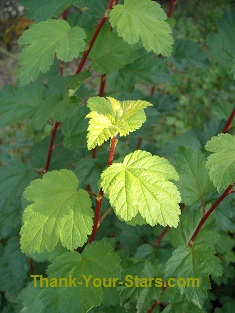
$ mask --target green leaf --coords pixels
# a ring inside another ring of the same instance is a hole
[[[50,20],[32,25],[29,29],[25,31],[18,41],[19,45],[27,45],[21,52],[19,58],[20,63],[22,66],[19,79],[22,86],[27,85],[27,84],[36,80],[41,72],[46,73],[50,68],[54,61],[54,56],[55,54],[60,61],[69,62],[74,58],[78,57],[81,51],[83,51],[85,47],[85,33],[83,29],[79,27],[75,27],[71,28],[67,22],[63,20]]]
[[[1,167],[0,172],[1,181],[0,182],[0,238],[7,238],[16,229],[20,228],[20,223],[22,211],[20,205],[22,195],[25,188],[36,176],[35,170],[31,167],[17,160],[12,160],[8,165]]]
[[[207,291],[210,287],[209,279],[209,275],[214,274],[212,275],[218,276],[222,275],[222,267],[220,261],[218,257],[214,256],[214,251],[209,245],[204,244],[200,245],[196,245],[192,248],[186,245],[179,246],[173,253],[171,258],[167,261],[165,271],[166,279],[173,278],[177,279],[180,278],[188,279],[187,278],[197,279],[194,282],[195,286],[191,285],[187,286],[182,284],[180,288],[180,293],[186,296],[188,300],[196,305],[201,308],[204,302],[207,297]],[[197,285],[199,281],[199,286]]]
[[[121,102],[113,98],[109,97],[105,98],[99,97],[93,97],[88,100],[88,106],[91,111],[87,116],[87,118],[90,118],[88,130],[88,149],[90,150],[98,145],[102,145],[106,141],[119,133],[121,136],[125,136],[141,127],[141,126],[146,120],[146,116],[143,109],[149,106],[152,106],[152,104],[146,101],[139,100],[135,101],[125,101]]]
[[[234,197],[233,199],[231,194],[230,196],[225,198],[218,206],[215,211],[215,213],[217,221],[217,227],[222,230],[225,231],[229,231],[230,233],[234,233],[235,231],[235,210],[233,209],[235,204],[235,199]]]
[[[112,73],[108,76],[107,81],[108,85],[114,90],[121,90],[127,92],[132,92],[134,89],[136,83],[143,83],[151,85],[151,86],[157,84],[170,81],[169,73],[166,67],[166,61],[162,58],[158,58],[155,53],[151,53],[147,55],[145,54],[137,59],[132,63],[127,65],[123,68],[118,71]]]
[[[38,22],[54,17],[55,18],[59,17],[61,13],[71,6],[74,5],[79,5],[86,1],[82,0],[49,0],[51,1],[44,0],[40,0],[40,3],[36,0],[20,0],[20,3],[25,7],[26,11],[25,15],[30,19],[32,19]]]
[[[207,158],[206,166],[209,171],[210,178],[217,189],[219,193],[220,192],[225,189],[231,184],[235,183],[235,137],[230,134],[220,134],[214,137],[209,141],[207,143],[205,147],[206,150],[213,153]]]
[[[232,35],[235,31],[235,10],[228,8],[225,12],[222,20],[217,23],[218,33],[212,33],[207,36],[207,43],[212,50],[213,54],[217,57],[221,65],[229,70],[233,75],[234,80],[235,78],[235,43]]]
[[[202,215],[202,208],[193,211],[188,208],[184,208],[182,212],[179,224],[176,229],[171,229],[170,231],[171,243],[173,247],[177,248],[178,246],[186,244],[187,245],[195,231],[201,219]],[[209,242],[211,247],[217,244],[221,237],[216,229],[217,226],[214,215],[210,215],[210,216],[203,225],[195,240],[195,244],[199,245],[200,244],[205,244]]]
[[[44,306],[40,298],[40,295],[41,289],[33,285],[33,282],[32,282],[25,288],[24,288],[20,294],[20,301],[21,299],[23,303],[23,307],[20,313],[39,313],[43,312]]]
[[[158,224],[165,226],[177,227],[179,220],[180,211],[178,203],[182,200],[176,186],[168,180],[178,180],[178,175],[173,166],[165,159],[157,156],[153,156],[148,152],[138,150],[126,156],[123,163],[117,163],[112,165],[103,172],[101,176],[101,186],[109,198],[111,204],[117,216],[128,222],[139,213],[151,226]]]
[[[176,170],[179,174],[179,180],[176,185],[177,185],[182,196],[182,200],[186,205],[190,205],[194,203],[204,199],[205,196],[214,190],[214,188],[209,178],[209,174],[205,166],[206,162],[206,158],[201,151],[184,147],[181,147],[178,152],[174,157]]]
[[[92,61],[91,65],[94,70],[103,74],[108,74],[114,71],[123,68],[127,64],[131,63],[140,56],[140,51],[139,46],[132,46],[127,43],[121,38],[117,35],[115,31],[111,32],[108,26],[103,28],[93,46],[89,57]]]
[[[33,116],[34,121],[34,115],[39,109],[42,102],[43,96],[43,88],[42,83],[38,82],[29,85],[25,87],[21,88],[8,85],[3,87],[0,93],[0,114],[3,114],[4,118],[1,118],[0,123],[0,127],[10,125],[15,123],[19,123]]]
[[[169,61],[173,63],[173,65],[175,65],[177,69],[182,70],[186,69],[187,67],[191,65],[198,68],[204,68],[208,67],[208,60],[204,52],[202,47],[197,43],[189,40],[177,40],[175,43],[173,50],[172,55]]]
[[[173,40],[171,33],[171,29],[168,23],[165,21],[167,17],[164,11],[158,3],[147,0],[142,0],[141,2],[138,0],[124,0],[124,5],[120,4],[114,6],[109,15],[110,24],[113,28],[117,27],[118,35],[124,39],[127,42],[132,45],[140,41],[146,50],[155,52],[157,54],[161,54],[164,56],[170,56],[172,50]]]
[[[88,73],[85,71],[86,75],[76,75],[76,77],[67,79],[67,80],[63,77],[58,77],[54,79],[50,79],[47,88],[44,87],[41,81],[33,83],[27,86],[21,88],[19,87],[7,86],[2,89],[0,93],[0,114],[3,114],[4,118],[0,122],[0,126],[6,126],[15,123],[23,122],[26,119],[31,118],[33,128],[36,130],[41,130],[41,129],[47,121],[50,118],[55,121],[61,122],[70,117],[74,116],[81,108],[81,99],[74,95],[82,80],[86,79]]]
[[[101,171],[102,171],[98,164],[95,161],[94,163],[94,159],[83,159],[78,161],[75,168],[74,167],[74,172],[75,172],[80,182],[82,187],[85,188],[87,184],[94,185],[94,183],[97,183],[100,177]]]
[[[86,138],[87,134],[88,122],[85,118],[87,114],[89,111],[86,106],[81,106],[77,112],[77,113],[72,116],[65,119],[61,127],[62,135],[63,133],[64,137],[63,143],[66,148],[74,150],[78,148],[82,148],[86,147]]]
[[[56,170],[68,167],[69,164],[74,161],[74,156],[72,152],[71,154],[71,151],[65,149],[61,143],[63,140],[63,136],[62,136],[60,131],[58,130],[54,141],[54,145],[57,146],[56,151],[56,153],[52,153],[50,164],[50,170]],[[32,166],[38,169],[43,169],[45,166],[46,158],[48,153],[48,149],[50,142],[51,137],[50,136],[43,138],[42,142],[38,142],[33,145],[29,151],[27,155],[27,157]]]
[[[181,296],[179,289],[175,288],[167,288],[164,293],[163,296],[163,301],[167,303],[168,301],[169,303],[162,312],[163,313],[180,313],[184,312],[197,313],[206,313],[206,311],[205,310],[200,308],[187,300],[186,296]]]
[[[51,265],[49,266],[47,271],[49,280],[52,278],[67,278],[69,282],[69,275],[76,279],[74,280],[75,286],[70,287],[56,288],[52,289],[51,293],[54,294],[54,290],[57,289],[59,294],[55,302],[57,302],[59,312],[63,312],[67,310],[72,313],[78,313],[76,312],[86,313],[92,308],[99,305],[101,303],[102,291],[102,287],[95,285],[97,279],[104,279],[121,278],[121,274],[120,259],[107,242],[103,241],[95,242],[86,246],[83,252],[80,254],[76,252],[66,252],[54,259]],[[45,301],[45,297],[48,292],[46,287],[42,295],[42,301],[46,304],[53,301],[53,296]],[[90,279],[89,282],[86,280]]]
[[[64,170],[48,172],[44,175],[42,179],[35,179],[25,190],[23,197],[29,202],[33,202],[25,210],[23,216],[23,225],[21,229],[21,248],[23,252],[31,254],[35,252],[52,251],[55,247],[60,239],[63,246],[70,250],[72,250],[84,244],[92,230],[92,223],[93,212],[91,208],[91,201],[89,196],[86,191],[78,188],[78,182],[77,178],[73,172],[65,169]]]
[[[2,257],[0,254],[0,262],[1,266],[0,271],[0,290],[3,292],[9,293],[17,295],[21,290],[27,280],[29,267],[28,260],[26,256],[21,252],[19,245],[19,237],[11,237],[7,242]]]

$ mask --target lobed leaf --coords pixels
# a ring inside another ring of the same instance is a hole
[[[209,171],[210,178],[217,189],[219,193],[220,192],[225,189],[231,184],[235,183],[235,136],[228,134],[220,134],[214,137],[209,141],[207,143],[205,147],[206,150],[213,153],[207,158],[206,167]]]
[[[33,25],[27,30],[25,31],[18,41],[19,45],[26,45],[20,53],[19,60],[22,67],[21,68],[19,79],[22,86],[27,85],[27,84],[36,80],[41,72],[46,73],[50,68],[54,61],[54,56],[55,54],[60,61],[69,62],[73,59],[78,57],[81,51],[83,51],[85,47],[85,42],[84,40],[86,36],[84,30],[81,28],[76,26],[71,28],[67,22],[63,20],[47,20]]]
[[[23,192],[25,188],[31,181],[37,177],[34,168],[21,162],[17,160],[13,160],[7,165],[1,167],[0,172],[1,181],[0,182],[0,238],[6,238],[16,230],[20,229],[20,221],[22,212],[21,210],[20,203]]]
[[[58,18],[62,12],[63,12],[68,8],[73,5],[77,6],[84,5],[85,0],[49,0],[51,1],[45,0],[40,0],[40,3],[36,0],[20,0],[20,2],[25,8],[25,15],[30,19],[32,19],[38,22],[54,17],[54,18]]]
[[[109,74],[114,71],[123,68],[127,64],[131,63],[140,56],[140,50],[138,45],[132,46],[127,43],[120,38],[115,31],[110,32],[109,26],[102,29],[98,37],[93,46],[89,57],[92,61],[91,65],[94,70],[103,74]]]
[[[86,191],[78,188],[78,182],[77,178],[73,172],[68,170],[63,170],[49,172],[44,175],[42,179],[35,179],[25,190],[23,197],[29,202],[33,202],[25,210],[23,216],[23,225],[21,229],[21,248],[23,252],[31,254],[35,252],[52,251],[55,247],[60,239],[63,246],[70,250],[72,250],[84,244],[92,230],[93,220],[92,222],[93,213],[91,206],[91,201],[89,196]]]
[[[207,36],[207,43],[212,50],[213,53],[217,58],[222,66],[230,70],[233,75],[234,80],[235,78],[235,44],[233,36],[230,34],[233,34],[235,30],[235,10],[230,8],[225,11],[225,12],[222,20],[217,23],[218,33],[212,33]]]
[[[109,198],[111,204],[117,216],[127,222],[132,220],[138,213],[152,226],[159,224],[164,226],[168,225],[174,227],[178,226],[180,211],[178,204],[181,200],[179,192],[177,188],[170,180],[178,180],[178,175],[173,166],[165,159],[157,156],[153,156],[148,152],[138,150],[126,156],[123,163],[116,163],[112,165],[103,172],[101,176],[101,186]]]
[[[204,199],[205,196],[214,190],[213,186],[209,178],[209,174],[205,166],[206,162],[206,158],[200,150],[193,149],[186,147],[181,147],[177,153],[174,158],[176,165],[175,165],[180,177],[177,185],[182,196],[182,200],[185,204],[190,205],[194,203]]]
[[[148,52],[152,51],[157,54],[161,54],[164,56],[170,56],[172,51],[173,39],[171,35],[171,29],[169,25],[165,20],[167,17],[164,11],[159,4],[150,0],[142,0],[141,2],[138,0],[124,0],[124,4],[119,4],[114,6],[109,15],[110,24],[113,28],[117,27],[117,34],[127,42],[132,45],[140,41],[144,47]]]
[[[125,136],[141,127],[142,124],[146,121],[146,117],[143,109],[149,106],[153,106],[149,102],[140,100],[134,101],[125,101],[121,102],[113,98],[109,97],[105,98],[99,97],[93,97],[88,100],[88,106],[91,111],[87,116],[87,118],[90,118],[88,130],[88,149],[90,150],[98,145],[102,145],[106,141],[119,133],[121,136]]]
[[[207,297],[207,290],[210,289],[209,275],[222,276],[222,268],[221,263],[219,258],[214,255],[214,251],[209,245],[205,244],[201,244],[193,247],[193,249],[186,245],[179,246],[173,253],[171,258],[167,261],[165,270],[165,274],[166,278],[173,278],[196,279],[194,282],[196,286],[184,286],[180,287],[180,293],[186,296],[190,302],[192,302],[201,309],[204,302]],[[199,287],[197,284],[197,280],[199,280]]]
[[[69,276],[76,278],[75,282],[76,284],[73,288],[69,287],[56,288],[52,288],[50,297],[47,297],[48,290],[46,288],[42,293],[42,302],[46,305],[54,301],[54,302],[58,307],[58,311],[61,312],[67,310],[72,313],[80,312],[84,313],[88,312],[92,308],[99,305],[101,303],[102,293],[102,287],[94,286],[92,281],[97,278],[99,279],[121,278],[121,272],[120,259],[109,244],[103,240],[99,242],[94,242],[91,244],[86,246],[84,250],[81,254],[74,252],[66,252],[54,259],[52,263],[47,270],[49,280],[50,279],[63,277],[69,280]],[[86,284],[84,277],[90,277],[90,282]],[[58,288],[58,292],[53,291]]]

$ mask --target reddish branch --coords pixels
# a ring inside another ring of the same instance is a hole
[[[140,136],[139,135],[136,147],[138,150],[140,148],[142,141],[143,138]]]
[[[155,241],[152,246],[155,247],[159,244],[162,239],[168,231],[170,228],[169,226],[166,226],[163,230],[161,234],[159,236]]]
[[[231,191],[234,185],[235,184],[233,184],[229,186],[217,200],[211,207],[207,212],[205,212],[199,224],[191,238],[191,239],[188,243],[189,246],[191,247],[193,244],[197,236],[203,225],[207,219],[215,209],[228,194],[230,194]]]
[[[112,165],[113,159],[114,159],[114,155],[116,143],[116,136],[114,136],[111,140],[109,155],[108,162],[108,166]]]
[[[109,2],[106,11],[103,16],[98,25],[87,47],[84,52],[82,57],[75,74],[76,75],[81,71],[84,65],[92,47],[98,35],[108,18],[108,14],[111,9],[116,2],[115,0],[109,0]]]
[[[172,15],[173,7],[174,9],[175,0],[171,0],[170,6],[167,14],[168,18]]]
[[[147,312],[148,313],[152,313],[155,307],[161,303],[157,301],[154,301],[154,302],[151,307]]]
[[[32,275],[34,275],[34,269],[33,260],[31,258],[29,259],[30,273]]]
[[[97,195],[96,202],[96,207],[95,212],[94,223],[92,233],[90,237],[89,242],[90,243],[94,241],[99,224],[99,218],[102,204],[103,198],[103,191],[101,188],[98,197]]]
[[[45,169],[45,173],[47,173],[49,169],[52,153],[53,152],[54,142],[56,134],[57,129],[60,124],[60,122],[55,122],[53,126],[52,131],[50,142],[49,149],[48,148],[48,153]]]
[[[95,238],[97,230],[99,226],[99,220],[102,203],[104,194],[102,188],[101,188],[99,193],[96,199],[96,205],[95,212],[94,223],[92,233],[89,240],[89,243],[93,242]],[[108,162],[108,167],[113,164],[112,163],[114,158],[115,147],[116,145],[116,136],[114,136],[111,140],[109,155]]]
[[[235,108],[234,108],[229,117],[226,123],[222,132],[223,133],[227,133],[229,130],[233,119],[235,115]]]
[[[101,97],[103,97],[104,93],[106,78],[106,74],[102,74],[100,78],[100,82],[99,95]]]

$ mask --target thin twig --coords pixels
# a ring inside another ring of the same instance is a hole
[[[93,45],[97,37],[108,18],[108,14],[115,2],[115,0],[109,0],[109,2],[106,10],[97,27],[87,47],[84,51],[83,55],[76,71],[75,75],[76,75],[81,72],[82,69],[90,52]]]

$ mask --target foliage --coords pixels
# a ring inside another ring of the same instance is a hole
[[[211,19],[199,27],[202,35],[195,39],[197,32],[185,34],[177,19],[181,11],[175,11],[175,20],[170,18],[175,3],[171,0],[168,15],[157,1],[119,0],[88,0],[33,1],[21,0],[26,16],[34,21],[19,39],[19,83],[5,86],[0,91],[1,133],[8,135],[0,143],[1,154],[0,211],[0,312],[42,313],[53,312],[124,312],[128,313],[175,312],[232,312],[234,307],[232,284],[234,280],[234,243],[235,221],[234,204],[235,162],[233,82],[234,74],[234,9],[227,7],[223,17],[221,9],[214,9],[222,18],[216,25]],[[195,16],[203,9],[198,4]],[[194,285],[184,285],[188,278]],[[211,24],[211,31],[205,32]]]

